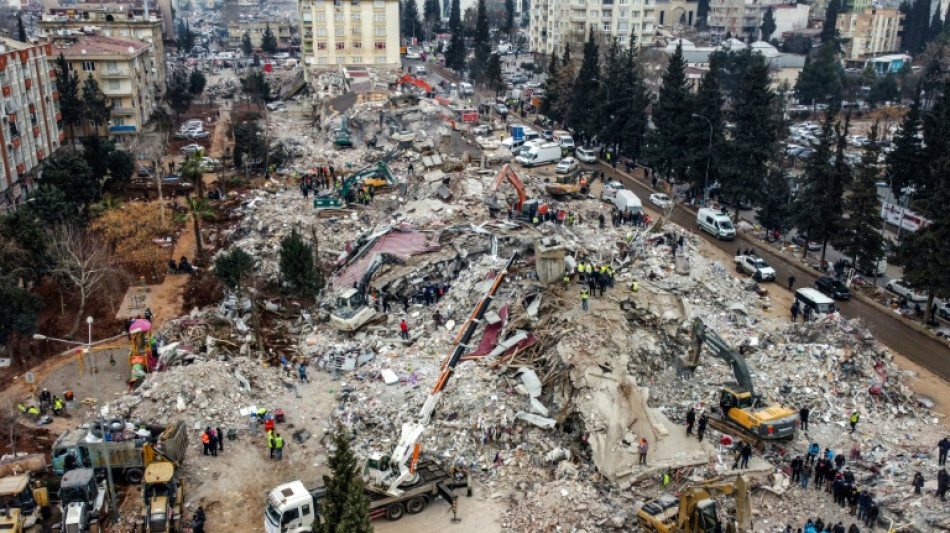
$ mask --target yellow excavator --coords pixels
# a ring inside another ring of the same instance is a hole
[[[794,439],[797,430],[798,412],[779,405],[767,403],[755,391],[749,370],[743,358],[731,349],[725,341],[714,331],[707,328],[701,318],[694,318],[692,330],[692,346],[691,357],[684,365],[690,370],[699,365],[703,344],[708,345],[715,355],[726,362],[732,367],[736,381],[723,384],[720,394],[719,406],[722,414],[712,412],[708,418],[710,426],[718,430],[735,436],[763,451],[767,441]]]
[[[36,530],[41,531],[44,512],[48,511],[49,503],[48,489],[37,482],[31,482],[29,474],[22,474],[0,478],[0,531],[7,533],[22,533],[26,531]]]
[[[653,533],[713,533],[719,527],[722,532],[728,530],[724,523],[720,522],[713,494],[732,495],[736,502],[735,519],[735,533],[745,533],[751,530],[751,507],[749,496],[748,483],[742,475],[732,481],[712,480],[701,484],[688,487],[677,496],[665,495],[643,505],[637,514],[637,521],[642,531]]]

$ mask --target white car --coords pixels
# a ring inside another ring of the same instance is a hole
[[[197,129],[203,129],[204,124],[202,120],[198,119],[192,119],[187,121],[180,126],[180,131],[184,132],[184,131],[188,130]]]
[[[189,130],[185,135],[186,138],[194,140],[200,139],[204,139],[210,137],[210,133],[205,130]]]
[[[222,167],[221,163],[213,158],[207,157],[202,157],[201,162],[201,167],[202,171],[207,172],[214,172],[221,169]]]
[[[584,147],[579,147],[575,150],[575,154],[578,160],[582,162],[592,164],[597,162],[597,157],[596,153],[593,149]]]
[[[649,200],[652,204],[662,209],[667,209],[673,207],[673,202],[671,198],[667,195],[663,193],[655,193],[650,195]]]
[[[286,108],[285,107],[285,103],[281,101],[274,101],[276,102],[271,102],[267,104],[266,105],[267,109],[271,111],[275,111]]]
[[[419,65],[414,68],[416,76],[417,75],[426,75],[429,73],[428,72],[427,68],[423,65]]]
[[[181,152],[187,155],[192,155],[199,152],[205,150],[204,146],[196,143],[192,143],[181,148]]]
[[[564,174],[569,173],[574,171],[578,169],[578,164],[577,160],[572,157],[568,157],[561,160],[557,165],[554,171],[559,174]]]
[[[891,291],[898,295],[903,297],[912,302],[919,303],[927,302],[928,294],[917,291],[913,289],[903,280],[898,280],[892,279],[887,282],[886,289]]]

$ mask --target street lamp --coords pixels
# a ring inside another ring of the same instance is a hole
[[[89,356],[92,363],[92,372],[94,384],[94,392],[96,403],[96,409],[95,418],[98,420],[101,407],[99,396],[99,389],[97,381],[98,368],[95,363],[92,347],[124,336],[127,334],[121,334],[93,342],[92,337],[92,326],[95,320],[90,316],[86,320],[88,327],[88,333],[87,342],[83,343],[70,340],[51,337],[40,334],[34,334],[32,338],[36,340],[55,341],[67,344],[84,347],[82,352]],[[112,502],[113,512],[113,516],[118,517],[118,513],[111,464],[110,453],[105,453],[106,468],[109,494]],[[136,328],[129,331],[129,334],[136,334],[141,332],[141,329]],[[103,428],[103,438],[105,438],[105,431]]]
[[[693,113],[691,117],[700,118],[706,121],[709,126],[709,136],[707,152],[707,157],[704,183],[703,206],[705,206],[708,202],[708,190],[709,192],[708,184],[709,170],[711,155],[711,150],[713,134],[713,127],[710,119],[700,114]]]

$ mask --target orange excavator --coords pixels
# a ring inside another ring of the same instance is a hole
[[[550,206],[535,199],[528,200],[524,186],[510,164],[505,164],[497,174],[491,191],[485,201],[491,212],[507,211],[509,201],[499,199],[498,191],[502,183],[506,179],[514,188],[517,194],[517,200],[514,205],[515,217],[525,220],[531,220],[535,214],[546,214]]]
[[[425,92],[425,96],[428,97],[435,98],[440,103],[444,105],[448,105],[449,101],[445,98],[436,95],[436,92],[433,87],[423,80],[412,76],[413,75],[407,73],[397,80],[397,85],[410,84],[419,87]]]

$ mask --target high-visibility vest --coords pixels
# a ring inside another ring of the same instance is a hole
[[[631,287],[631,288],[633,292],[638,292],[639,286],[638,282],[634,281]]]
[[[34,407],[30,407],[28,410],[28,414],[34,415],[38,415],[40,413],[39,412],[38,408]]]
[[[583,292],[581,295],[582,300],[587,300],[589,299],[589,295],[587,292]]]
[[[22,403],[17,405],[20,411],[26,413],[27,411],[27,407],[23,404]]]
[[[852,416],[851,414],[850,419],[851,423],[857,423],[859,419],[859,415],[856,413],[852,413]]]
[[[63,404],[61,400],[57,399],[54,404],[54,408],[57,409],[61,409],[63,408]]]
[[[278,436],[278,437],[274,438],[274,447],[277,449],[282,449],[284,444],[283,439],[284,438]]]
[[[202,443],[207,444],[211,443],[210,442],[210,437],[208,433],[207,432],[203,432],[201,437]]]

